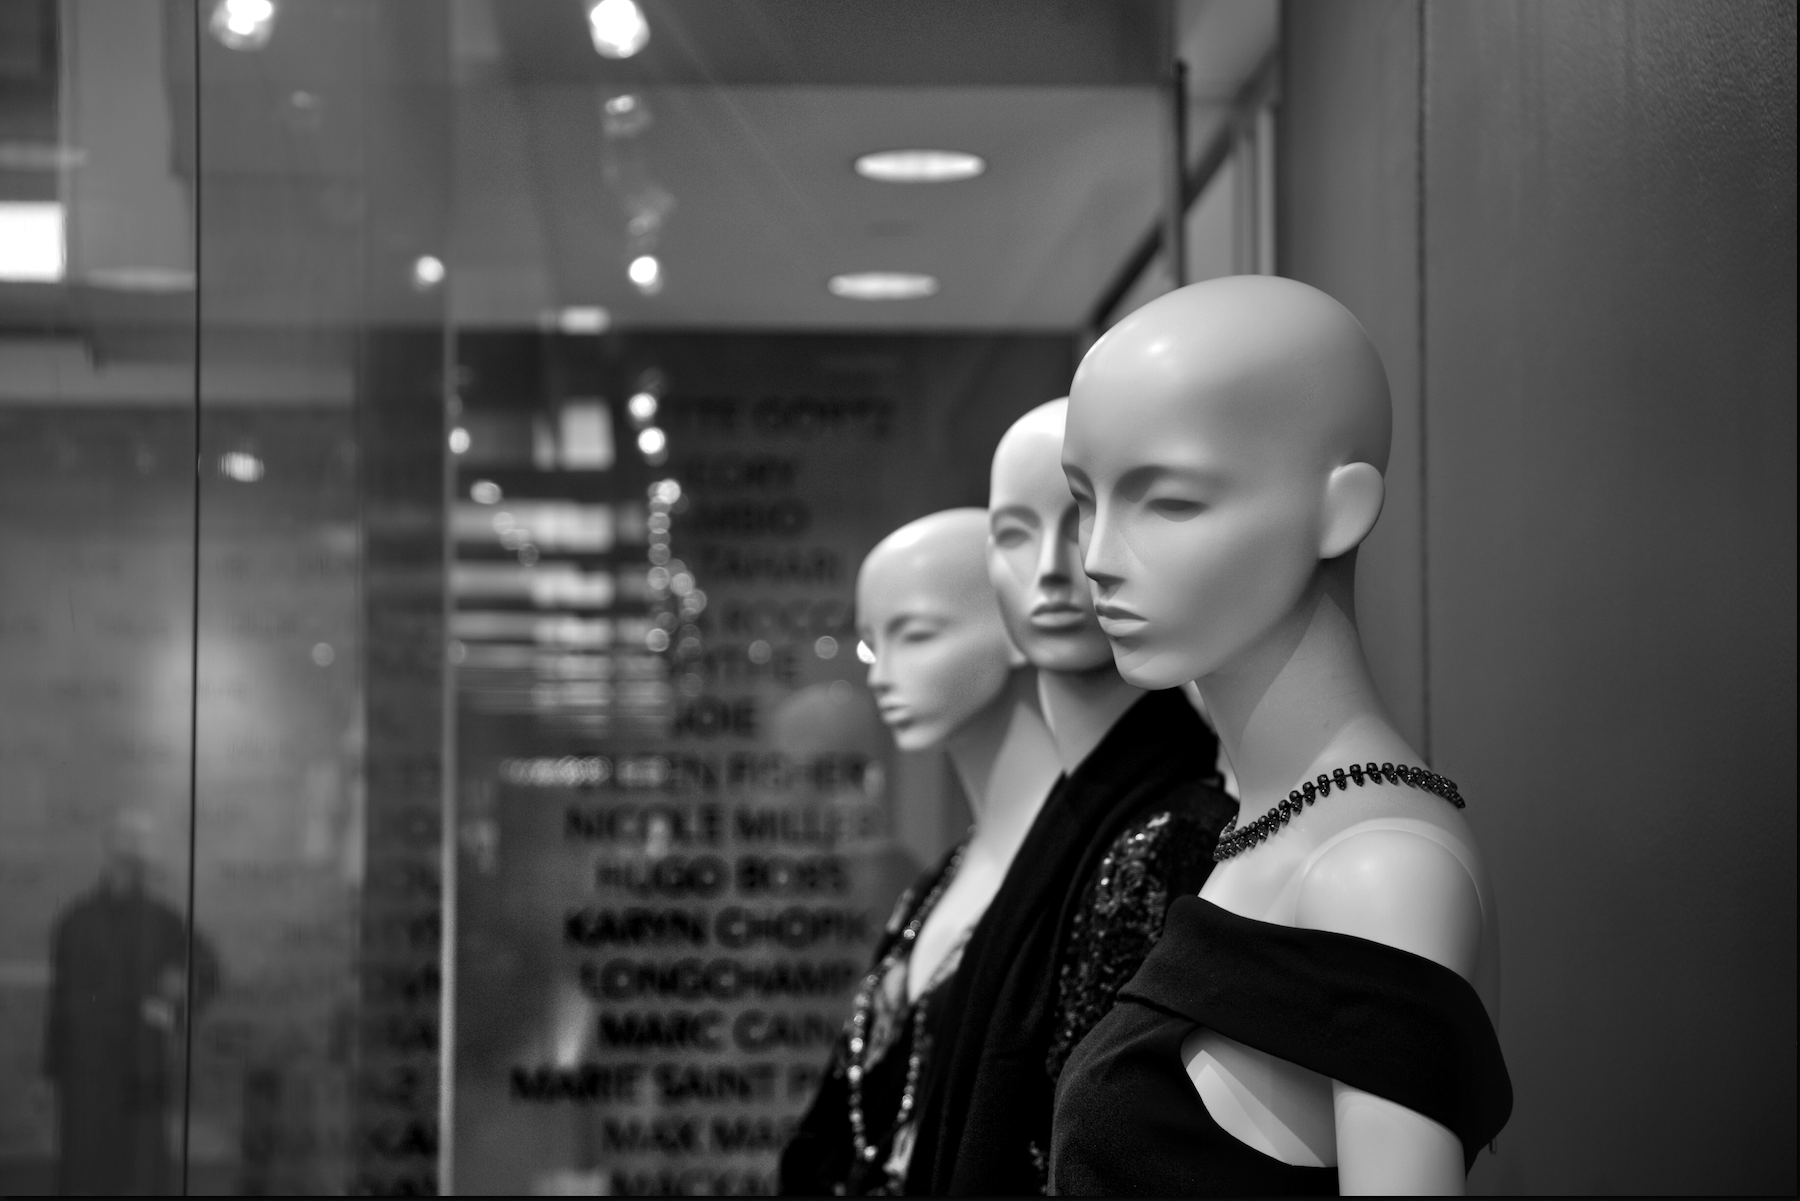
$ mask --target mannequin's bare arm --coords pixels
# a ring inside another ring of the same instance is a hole
[[[1422,835],[1378,828],[1345,839],[1317,860],[1303,883],[1295,922],[1298,927],[1333,931],[1379,942],[1429,958],[1473,982],[1481,948],[1483,918],[1480,895],[1466,868],[1449,849]],[[1332,1086],[1340,1187],[1343,1195],[1394,1194],[1460,1195],[1464,1189],[1463,1149],[1457,1136],[1441,1124],[1401,1105],[1334,1081]]]

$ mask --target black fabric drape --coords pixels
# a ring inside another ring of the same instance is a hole
[[[881,1155],[871,1164],[854,1164],[849,1104],[847,1035],[839,1032],[826,1073],[813,1100],[782,1153],[777,1174],[782,1196],[831,1196],[841,1186],[849,1196],[864,1195],[884,1181],[882,1163],[889,1149],[886,1133],[892,1126],[903,1087],[910,1039],[895,1047],[864,1080],[866,1114]],[[878,965],[897,943],[901,934],[949,866],[954,849],[918,878],[899,899],[870,960]],[[927,1036],[936,1041],[946,1014],[935,992],[925,999]],[[934,1057],[927,1058],[923,1069],[928,1072]]]
[[[1252,1047],[1412,1109],[1450,1128],[1462,1140],[1467,1166],[1504,1125],[1512,1111],[1512,1089],[1496,1033],[1478,993],[1458,973],[1431,960],[1381,943],[1332,932],[1296,929],[1241,917],[1195,896],[1172,904],[1163,941],[1120,995],[1141,999]]]
[[[1171,1196],[1336,1195],[1337,1169],[1290,1165],[1258,1151],[1221,1129],[1206,1110],[1181,1059],[1182,1042],[1201,1025],[1281,1059],[1406,1106],[1452,1129],[1462,1142],[1466,1168],[1506,1122],[1513,1102],[1510,1081],[1490,1019],[1474,988],[1449,968],[1396,948],[1336,933],[1294,929],[1240,917],[1196,897],[1183,897],[1171,905],[1162,938],[1107,1016],[1075,1050],[1059,1083],[1052,1161],[1053,1189],[1062,1195]]]
[[[1073,774],[1059,781],[1021,847],[1004,883],[970,938],[960,968],[942,996],[944,1019],[933,1052],[932,1071],[920,1090],[920,1131],[907,1179],[908,1193],[939,1195],[1034,1195],[1042,1190],[1049,1151],[1054,1089],[1045,1062],[1055,1019],[1058,958],[1073,907],[1098,861],[1123,828],[1154,804],[1194,804],[1185,793],[1202,790],[1228,804],[1217,791],[1216,738],[1178,689],[1147,694],[1128,711]]]

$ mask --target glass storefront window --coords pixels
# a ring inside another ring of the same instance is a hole
[[[860,558],[884,533],[925,512],[985,500],[988,452],[1014,416],[1062,392],[1095,330],[1172,283],[1163,238],[1174,145],[1169,63],[1183,27],[1168,5],[923,4],[908,14],[831,4],[508,0],[20,0],[0,7],[0,939],[0,1192],[766,1192],[894,897],[968,825],[968,807],[940,755],[896,753],[862,685],[851,592]],[[1273,45],[1267,5],[1218,43],[1230,50],[1188,94],[1190,159],[1256,128],[1233,104]],[[1243,217],[1188,229],[1184,271],[1242,267]]]
[[[768,1193],[897,895],[969,828],[972,810],[942,753],[899,751],[871,705],[852,606],[858,565],[880,537],[934,510],[986,504],[991,453],[1017,416],[1068,391],[1077,363],[1110,327],[1182,283],[1277,271],[1344,304],[1382,356],[1394,417],[1379,521],[1357,552],[1354,615],[1381,700],[1421,761],[1459,781],[1506,919],[1503,1043],[1519,1109],[1467,1178],[1470,1192],[1793,1192],[1792,776],[1794,4],[1596,0],[1550,5],[1211,0],[0,0],[0,1194]],[[1731,804],[1751,839],[1694,839],[1696,778]]]

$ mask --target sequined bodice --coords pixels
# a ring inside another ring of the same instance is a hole
[[[1128,982],[1156,942],[1169,906],[1177,896],[1196,893],[1210,872],[1215,833],[1201,816],[1163,807],[1144,815],[1124,829],[1106,850],[1070,919],[1058,974],[1057,1014],[1045,1066],[1052,1083],[1057,1080],[1074,1046],[1109,1012],[1121,987]]]

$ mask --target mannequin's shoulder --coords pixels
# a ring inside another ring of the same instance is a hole
[[[1436,821],[1415,816],[1376,817],[1353,824],[1328,840],[1304,865],[1294,923],[1301,928],[1325,930],[1379,942],[1428,958],[1473,981],[1477,969],[1484,925],[1484,873],[1471,835],[1457,813]]]

